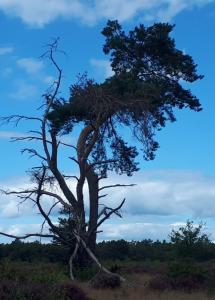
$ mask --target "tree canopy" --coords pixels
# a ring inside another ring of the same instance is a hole
[[[142,24],[127,33],[122,28],[118,21],[108,21],[107,25],[102,32],[105,38],[103,50],[105,54],[110,55],[111,66],[115,74],[101,83],[96,83],[85,75],[80,78],[77,84],[72,85],[70,91],[70,97],[68,101],[55,101],[49,116],[53,127],[59,132],[71,132],[76,123],[81,124],[92,125],[92,133],[96,129],[98,135],[90,158],[92,162],[109,161],[109,164],[96,164],[97,170],[104,173],[109,169],[129,175],[138,170],[135,159],[138,154],[137,148],[129,145],[119,132],[119,125],[131,128],[133,135],[141,145],[145,159],[152,160],[159,145],[155,139],[155,132],[165,126],[167,121],[175,122],[174,108],[189,108],[199,112],[201,108],[199,101],[189,90],[184,88],[183,81],[192,82],[203,77],[197,74],[196,66],[192,57],[175,48],[175,40],[169,36],[175,26],[164,23],[157,23],[147,28]]]

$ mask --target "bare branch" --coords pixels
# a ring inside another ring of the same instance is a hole
[[[69,157],[69,159],[70,159],[75,162],[75,163],[79,165],[79,164],[78,160],[73,157]]]
[[[123,277],[118,274],[110,272],[109,270],[104,267],[94,254],[87,245],[83,238],[78,234],[75,232],[73,232],[73,233],[76,238],[78,243],[81,243],[91,259],[94,261],[99,268],[99,269],[108,274],[113,276],[117,276],[120,280],[120,281],[124,282],[126,280]]]
[[[110,188],[121,187],[129,187],[136,186],[136,184],[114,184],[116,185],[112,185],[104,186],[100,188],[99,187],[99,191]]]
[[[47,195],[55,198],[58,199],[59,204],[60,203],[65,207],[71,210],[72,209],[71,205],[70,205],[63,200],[63,198],[59,196],[59,195],[52,192],[46,191],[44,190],[42,190],[40,191],[41,195]]]
[[[14,191],[0,189],[0,192],[6,195],[17,194],[15,195],[22,194],[33,193],[37,191],[34,189],[30,190],[26,190]]]
[[[77,147],[74,146],[70,144],[62,142],[63,141],[59,141],[59,145],[60,144],[64,146],[70,147],[76,150],[77,150]]]
[[[21,152],[22,154],[26,152],[31,155],[29,157],[31,158],[35,156],[45,161],[47,161],[47,159],[43,156],[38,153],[35,149],[31,148],[25,148],[21,150]]]
[[[47,216],[49,216],[56,205],[60,203],[60,201],[58,201],[54,203],[50,208],[47,214]],[[46,224],[46,220],[45,218],[41,226],[41,235],[42,233],[44,228],[45,222]]]
[[[26,141],[31,141],[35,140],[42,141],[44,140],[40,137],[32,136],[23,136],[18,137],[11,137],[11,142]],[[46,139],[46,143],[51,144],[51,141],[47,140]]]
[[[101,226],[102,223],[109,218],[110,218],[111,215],[115,213],[117,215],[120,217],[121,217],[121,216],[118,211],[119,211],[124,204],[125,202],[125,197],[122,202],[115,208],[113,208],[105,207],[100,214],[99,213],[98,219],[104,214],[105,216],[99,221],[95,227],[91,229],[91,230],[88,234],[89,237],[95,230],[97,230],[98,227]],[[108,211],[109,209],[109,213]]]
[[[55,236],[56,235],[46,234],[33,233],[31,234],[26,234],[23,236],[17,236],[9,234],[2,232],[0,232],[0,235],[6,236],[12,238],[20,240],[21,239],[25,239],[31,237],[50,238],[54,238]]]
[[[15,126],[18,126],[19,122],[23,120],[31,120],[31,121],[33,120],[42,122],[42,119],[37,117],[33,117],[21,115],[10,115],[12,116],[2,117],[0,118],[1,124],[2,125],[10,123],[15,123]]]
[[[70,276],[71,280],[72,280],[76,279],[74,278],[73,269],[73,261],[75,257],[77,254],[77,253],[79,246],[80,242],[78,241],[77,240],[75,247],[75,248],[71,256],[70,257],[69,261],[70,271]]]
[[[108,196],[108,194],[104,194],[97,197],[100,199],[103,198],[107,196]]]

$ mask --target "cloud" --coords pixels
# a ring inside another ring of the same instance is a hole
[[[24,202],[22,197],[21,199],[14,194],[5,195],[5,192],[0,193],[0,218],[5,218],[10,219],[17,218],[24,221],[25,217],[38,217],[39,210],[33,201],[28,199]],[[24,177],[12,178],[8,180],[0,182],[0,191],[21,191],[25,190],[34,189],[35,185],[30,180],[30,178],[22,176]],[[44,211],[48,212],[51,207],[56,199],[52,197],[45,196],[41,198],[42,208],[43,206]],[[52,211],[51,216],[54,217],[58,215],[60,210],[61,204],[58,203]],[[58,186],[51,188],[51,192],[60,194],[62,198],[64,198],[63,194],[59,192]],[[70,184],[71,188],[73,188],[73,184]],[[50,190],[50,188],[47,187],[47,190]]]
[[[210,238],[215,240],[215,225],[213,225],[213,221],[215,214],[215,177],[211,176],[204,176],[203,174],[191,171],[169,170],[160,170],[139,173],[131,178],[112,176],[103,183],[106,185],[120,183],[136,183],[137,187],[128,187],[111,189],[107,198],[102,198],[101,203],[109,206],[116,207],[125,196],[127,201],[122,209],[123,218],[114,217],[102,226],[103,233],[98,236],[98,240],[109,239],[118,239],[122,238],[130,240],[140,240],[145,238],[158,239],[166,239],[173,228],[177,228],[182,225],[187,219],[202,220],[210,223],[211,227],[207,229],[207,232],[212,234]],[[19,200],[13,195],[9,196],[1,195],[0,208],[0,214],[1,220],[5,219],[10,220],[19,220],[19,224],[25,224],[25,218],[38,218],[38,225],[41,219],[38,215],[38,210],[34,207],[32,202],[25,202],[19,206],[19,211],[17,205]],[[0,183],[0,188],[17,190],[32,187],[27,177],[7,180],[9,181]],[[44,209],[48,211],[54,200],[44,197]],[[51,216],[54,221],[58,217],[59,207],[58,205]],[[84,192],[86,203],[86,211],[88,211],[88,192],[85,185]],[[75,192],[75,184],[73,180],[70,184],[71,189]],[[23,234],[30,230],[23,225]]]
[[[37,95],[38,94],[38,90],[36,86],[30,83],[26,82],[22,80],[17,80],[19,81],[15,82],[16,88],[13,92],[11,92],[9,96],[14,99],[21,100],[26,100],[26,99],[30,100],[34,99]]]
[[[117,224],[106,224],[102,226],[103,232],[97,236],[99,241],[106,240],[116,240],[121,239],[130,240],[141,240],[145,239],[160,240],[169,240],[169,235],[173,229],[178,231],[179,227],[186,225],[185,223],[177,222],[173,223],[169,223],[163,224],[165,223],[152,222],[148,223],[140,222],[133,222],[135,223]],[[209,235],[210,240],[215,240],[215,227],[211,226],[203,228],[203,232]]]
[[[169,234],[171,233],[172,229],[176,230],[180,227],[185,225],[185,223],[171,223],[165,224],[153,222],[149,223],[137,222],[135,223],[117,224],[106,224],[102,226],[103,232],[99,233],[97,241],[100,242],[104,240],[115,240],[124,239],[129,241],[134,240],[136,241],[145,239],[160,240],[169,240]],[[11,224],[7,225],[0,224],[0,231],[10,234],[20,236],[30,233],[40,233],[41,227],[41,223],[30,223],[26,224],[25,222],[22,224]],[[209,235],[210,240],[215,240],[215,227],[211,226],[203,229],[204,232]],[[0,235],[0,242],[5,242],[12,239],[4,237]],[[46,225],[43,232],[44,234],[49,232],[48,226]],[[29,241],[38,240],[38,238],[32,238],[34,237],[26,239]],[[42,242],[47,242],[51,240],[49,238],[45,238]],[[54,224],[58,224],[55,221]]]
[[[24,133],[21,133],[13,131],[0,131],[0,139],[7,139],[16,138],[28,136]]]
[[[85,0],[45,0],[47,1],[39,0],[0,0],[0,8],[6,15],[18,17],[24,22],[31,26],[42,27],[58,18],[71,19],[75,19],[88,25],[92,25],[101,20],[106,19],[117,19],[122,22],[130,20],[136,17],[140,17],[141,19],[158,20],[166,21],[169,20],[184,10],[196,8],[214,2],[214,0],[150,0],[152,1],[144,0],[93,0],[89,1]]]
[[[101,76],[106,78],[108,77],[111,77],[114,73],[111,67],[110,62],[106,60],[92,59],[90,60],[90,64],[96,68],[100,74],[98,75],[102,75]]]
[[[13,52],[14,49],[11,47],[0,47],[0,56],[3,55],[9,54]]]
[[[120,202],[126,196],[126,201],[123,210],[126,215],[135,215],[144,216],[148,215],[161,216],[186,216],[202,218],[215,218],[215,177],[211,176],[205,176],[199,173],[190,171],[163,170],[161,171],[155,171],[138,173],[131,178],[122,177],[119,179],[114,177],[107,184],[114,184],[118,181],[125,184],[128,183],[136,183],[137,185],[133,187],[114,189],[110,190],[108,204],[113,205],[113,206]]]
[[[43,80],[45,82],[43,83],[49,84],[53,84],[55,80],[53,76],[49,75],[45,76]]]
[[[23,224],[15,224],[4,226],[6,225],[0,224],[0,231],[5,233],[17,236],[24,236],[25,234],[40,233],[41,229],[41,224],[37,223],[29,224],[30,223],[26,224],[25,223]],[[0,241],[3,242],[7,243],[9,241],[15,240],[10,238],[0,235]],[[24,240],[30,242],[41,239],[38,237],[31,237],[27,239]],[[44,226],[43,234],[50,234],[50,232],[48,230],[47,226]],[[50,240],[50,238],[43,238],[43,242],[49,242]]]
[[[139,173],[131,178],[123,176],[112,176],[103,183],[109,185],[119,183],[123,184],[136,183],[137,185],[133,187],[128,187],[114,188],[103,191],[108,192],[108,196],[102,199],[102,203],[108,206],[115,207],[121,202],[123,198],[127,198],[122,211],[124,216],[123,221],[131,220],[131,218],[135,218],[135,221],[145,219],[150,217],[154,219],[161,217],[177,219],[185,220],[188,218],[206,219],[215,217],[215,177],[211,176],[205,176],[199,173],[190,171],[168,170],[162,170],[160,171],[151,171]],[[15,184],[10,182],[0,185],[6,187],[3,189],[24,189],[28,187],[29,181],[22,179]],[[10,202],[17,203],[16,197],[11,196],[1,203],[1,211],[6,212],[12,208]],[[86,206],[88,212],[88,190],[85,184],[84,191]],[[32,214],[31,206],[27,205],[22,211],[30,215]],[[68,184],[75,193],[75,182],[72,181]],[[0,136],[9,136],[9,134],[0,131]],[[46,207],[50,206],[51,200],[47,199]],[[59,189],[56,186],[56,191],[63,197]]]
[[[18,60],[17,61],[17,65],[30,75],[35,74],[39,72],[43,69],[44,65],[42,61],[37,60],[33,58],[23,58]]]
[[[167,239],[167,238],[171,231],[171,230],[176,227],[172,224],[147,223],[136,222],[138,223],[134,223],[118,224],[107,224],[103,225],[102,230],[103,228],[103,233],[97,237],[100,240],[116,240],[120,239],[133,240],[140,240],[147,239],[149,238],[153,240],[157,240],[159,238],[160,240]]]

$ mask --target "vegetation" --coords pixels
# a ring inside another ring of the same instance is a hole
[[[57,244],[42,244],[38,242],[26,243],[17,240],[9,244],[0,244],[0,299],[56,299],[87,300],[89,296],[92,299],[141,299],[143,292],[147,299],[170,299],[174,297],[178,299],[204,299],[215,294],[215,270],[214,266],[215,258],[215,244],[211,242],[203,230],[202,224],[195,226],[193,222],[187,221],[186,225],[172,231],[170,241],[156,241],[146,240],[129,242],[124,240],[101,242],[96,245],[96,253],[99,258],[113,273],[117,272],[127,279],[126,283],[121,282],[118,276],[114,276],[101,272],[97,273],[92,269],[89,275],[89,268],[82,270],[82,274],[77,274],[81,280],[74,285],[70,283],[67,261],[70,254],[69,247]],[[187,241],[188,235],[190,238],[186,254],[180,251],[182,242]],[[195,245],[201,242],[201,257],[198,252],[193,251]],[[186,294],[192,292],[193,296]]]

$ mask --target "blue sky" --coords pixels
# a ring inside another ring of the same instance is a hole
[[[215,107],[214,96],[215,40],[214,36],[215,20],[215,0],[155,0],[151,1],[139,0],[93,0],[89,1],[73,0],[0,0],[0,17],[1,33],[0,44],[1,116],[16,114],[37,115],[41,112],[36,110],[41,104],[41,95],[53,80],[55,75],[52,68],[48,62],[39,60],[39,56],[45,51],[45,45],[55,38],[60,36],[60,46],[67,54],[58,56],[59,62],[63,69],[64,77],[62,88],[62,95],[68,97],[70,84],[74,82],[78,73],[88,72],[89,76],[101,81],[112,73],[107,57],[101,52],[104,39],[100,33],[108,19],[119,19],[125,29],[130,29],[142,22],[147,26],[159,21],[177,24],[172,35],[175,39],[177,47],[193,57],[198,66],[199,73],[205,75],[204,79],[189,86],[193,93],[199,97],[204,110],[198,113],[187,111],[176,112],[178,121],[169,125],[156,136],[160,144],[155,160],[151,162],[141,161],[141,171],[131,179],[110,177],[110,181],[139,183],[137,188],[115,192],[111,201],[119,201],[126,194],[127,201],[124,210],[124,218],[119,220],[115,219],[105,226],[104,234],[100,238],[118,238],[141,239],[146,237],[157,238],[165,238],[172,227],[184,222],[189,218],[196,222],[204,220],[215,241],[215,167],[214,163],[215,143],[215,121],[214,117]],[[18,128],[3,125],[0,129],[0,140],[1,158],[0,187],[22,187],[27,180],[25,170],[31,167],[33,162],[18,152],[24,146],[8,142],[10,136],[18,135],[35,128],[36,124],[25,123]],[[36,211],[29,205],[25,204],[17,210],[16,200],[0,195],[0,229],[13,233],[23,233],[38,228],[40,221]]]

